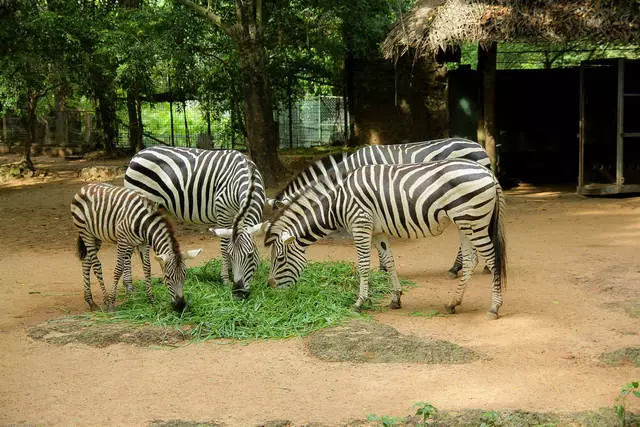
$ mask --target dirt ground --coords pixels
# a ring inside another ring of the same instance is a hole
[[[428,401],[441,410],[481,409],[485,410],[516,409],[535,411],[573,412],[613,406],[621,386],[640,378],[640,367],[627,363],[612,368],[601,361],[601,354],[640,345],[640,198],[586,198],[576,195],[573,188],[537,188],[526,185],[508,191],[506,227],[509,262],[509,282],[500,319],[491,322],[484,315],[490,304],[490,279],[478,267],[456,316],[415,316],[441,309],[456,285],[445,274],[455,255],[458,240],[454,228],[438,238],[391,242],[400,276],[420,284],[404,293],[403,309],[373,314],[377,321],[407,335],[451,341],[482,356],[470,363],[454,365],[395,363],[326,362],[309,354],[305,338],[246,342],[213,341],[170,348],[118,344],[100,348],[74,343],[57,346],[29,338],[26,329],[52,318],[85,312],[80,264],[75,252],[75,236],[68,208],[72,195],[83,183],[76,172],[92,163],[82,160],[65,163],[55,159],[37,158],[38,165],[48,171],[48,175],[0,183],[0,320],[0,424],[93,425],[146,425],[155,420],[189,420],[237,426],[257,425],[268,420],[286,419],[297,425],[313,422],[336,426],[372,413],[402,416],[410,413],[413,403]],[[204,253],[190,266],[219,255],[218,242],[197,227],[180,227],[179,238],[183,249],[202,248]],[[349,242],[329,240],[310,247],[310,260],[355,259],[355,250]],[[100,251],[106,277],[114,265],[113,245]],[[640,399],[628,399],[628,408],[638,412]],[[100,161],[91,164],[118,166],[124,161]],[[140,264],[133,264],[136,279],[142,276]]]

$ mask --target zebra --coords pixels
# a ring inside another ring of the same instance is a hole
[[[182,312],[185,307],[183,289],[186,272],[185,260],[196,256],[202,251],[198,249],[181,253],[171,225],[154,204],[136,192],[125,188],[103,183],[92,183],[84,186],[75,194],[70,206],[73,222],[78,231],[78,255],[82,262],[84,285],[84,297],[91,310],[99,309],[92,297],[90,283],[90,272],[92,268],[103,293],[104,302],[110,312],[114,310],[117,286],[122,276],[127,291],[132,291],[131,258],[133,250],[137,249],[142,260],[145,277],[146,293],[150,302],[155,302],[151,290],[151,268],[149,258],[149,246],[153,249],[162,268],[164,282],[168,287],[175,309]],[[114,282],[112,291],[108,296],[103,279],[101,263],[96,255],[104,241],[117,243],[117,261],[114,274]]]
[[[393,288],[391,308],[401,308],[401,288],[387,235],[399,238],[414,238],[440,235],[449,223],[453,222],[458,227],[463,259],[462,276],[454,298],[445,306],[451,314],[461,302],[467,282],[477,262],[476,250],[482,255],[493,274],[492,304],[489,310],[490,317],[497,318],[502,301],[502,290],[506,283],[506,252],[503,228],[504,200],[502,189],[491,171],[475,162],[459,159],[407,165],[367,165],[348,173],[342,181],[334,185],[319,184],[308,188],[275,217],[267,229],[264,244],[271,249],[270,285],[279,287],[292,285],[296,282],[306,263],[305,252],[307,247],[336,229],[344,228],[353,235],[357,253],[360,289],[355,305],[357,311],[368,298],[368,282],[371,242],[375,244],[391,277]]]
[[[249,283],[257,268],[260,258],[252,235],[262,230],[261,215],[266,200],[262,178],[252,161],[237,150],[202,150],[198,149],[155,146],[140,151],[132,159],[125,173],[125,187],[135,190],[163,206],[177,218],[187,223],[214,225],[208,230],[221,239],[222,268],[221,275],[223,283],[230,285],[230,276],[233,280],[232,293],[238,299],[248,297]]]
[[[440,160],[462,158],[474,161],[489,169],[491,164],[489,156],[485,150],[479,143],[461,137],[454,137],[413,143],[390,145],[372,145],[363,147],[350,155],[343,153],[327,157],[316,162],[301,172],[290,182],[272,199],[267,199],[267,204],[273,208],[282,209],[308,186],[332,173],[348,172],[365,165],[382,164],[399,164],[422,163]],[[447,273],[450,278],[456,278],[462,267],[462,253],[460,247],[454,263]],[[384,270],[381,254],[379,252],[380,269]],[[338,164],[343,166],[337,168]]]

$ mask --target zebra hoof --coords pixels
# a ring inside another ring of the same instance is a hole
[[[354,305],[353,310],[356,313],[361,313],[361,307],[357,305]]]
[[[456,312],[456,310],[455,305],[445,305],[445,309],[448,314],[455,314]]]
[[[90,311],[99,311],[100,309],[100,307],[92,301],[89,304]]]
[[[490,320],[496,320],[499,318],[499,314],[497,312],[489,311],[487,313],[487,319]]]
[[[456,279],[458,277],[457,272],[457,270],[451,269],[447,272],[448,279]]]
[[[381,265],[380,264],[379,269],[382,272],[388,272],[387,268],[385,266]]]
[[[400,309],[401,307],[401,302],[399,301],[393,301],[393,299],[389,305],[389,307],[392,309]]]
[[[486,266],[485,265],[483,272],[485,274],[491,274],[491,270]]]
[[[115,305],[110,304],[107,306],[107,310],[110,314],[111,313],[115,312]]]

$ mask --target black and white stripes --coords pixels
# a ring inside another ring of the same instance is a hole
[[[114,308],[117,285],[122,275],[127,290],[131,290],[131,257],[133,250],[137,248],[142,259],[145,276],[147,297],[153,301],[150,284],[149,246],[156,252],[156,258],[163,268],[164,282],[168,287],[176,309],[181,310],[185,307],[183,288],[186,275],[186,268],[183,260],[197,255],[201,250],[189,251],[186,255],[181,254],[170,224],[157,210],[155,204],[133,191],[107,184],[90,184],[83,187],[74,197],[70,207],[74,224],[78,229],[78,251],[83,265],[84,289],[85,300],[92,310],[98,308],[92,298],[90,286],[90,270],[93,269],[102,290],[105,304],[110,310]],[[117,261],[112,292],[108,294],[103,281],[101,264],[97,256],[101,242],[116,242],[117,248]]]
[[[504,200],[501,188],[492,173],[478,163],[466,160],[445,160],[422,164],[400,165],[367,165],[345,174],[345,178],[338,183],[308,187],[283,210],[270,226],[265,237],[265,245],[271,247],[272,259],[270,278],[272,285],[285,286],[296,282],[305,264],[305,248],[334,230],[344,228],[353,235],[357,253],[360,278],[360,293],[356,302],[356,309],[368,298],[368,278],[371,243],[375,244],[387,269],[391,274],[394,291],[392,307],[399,308],[401,291],[387,235],[402,238],[414,238],[440,234],[451,221],[459,230],[463,260],[463,274],[454,299],[447,306],[451,312],[461,303],[466,284],[477,262],[476,250],[482,255],[493,274],[492,304],[489,312],[496,317],[502,302],[501,291],[506,282],[506,256],[502,223]]]
[[[264,188],[261,175],[246,156],[236,150],[204,150],[169,147],[152,147],[141,151],[133,157],[125,175],[125,186],[139,192],[164,206],[179,219],[189,223],[214,225],[210,230],[221,239],[222,265],[222,280],[228,284],[230,276],[233,280],[234,296],[245,297],[249,290],[249,282],[258,267],[258,253],[252,235],[261,229],[260,220],[265,201]]]

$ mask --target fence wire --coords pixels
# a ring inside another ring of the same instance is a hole
[[[335,96],[321,96],[302,99],[293,103],[290,110],[287,105],[282,105],[279,109],[279,125],[280,148],[297,148],[324,145],[345,141],[347,137],[345,131],[346,111],[343,97]]]

